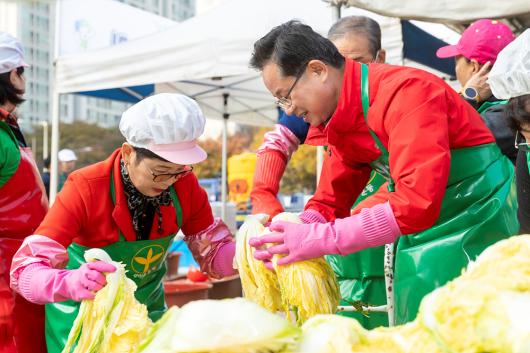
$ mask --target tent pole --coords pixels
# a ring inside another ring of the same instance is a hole
[[[338,21],[341,17],[341,12],[342,4],[341,2],[337,2],[332,4],[332,22],[334,23]]]
[[[50,181],[49,200],[50,206],[53,204],[58,190],[58,161],[59,139],[59,128],[60,94],[57,90],[57,75],[56,71],[57,59],[59,55],[60,25],[60,15],[61,1],[59,0],[55,2],[55,16],[54,21],[55,21],[54,50],[52,73],[51,122],[51,139],[50,162]]]
[[[51,138],[50,169],[50,190],[49,197],[50,205],[52,205],[55,199],[56,195],[58,191],[58,161],[59,139],[59,105],[60,95],[54,88],[52,95],[52,119]]]
[[[223,97],[223,119],[222,142],[222,175],[221,186],[222,196],[221,217],[224,222],[226,222],[226,213],[227,191],[227,139],[228,127],[227,125],[229,117],[228,108],[228,102],[229,94],[224,92]]]

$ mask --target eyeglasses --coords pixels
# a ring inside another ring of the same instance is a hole
[[[515,141],[515,148],[520,150],[524,152],[530,152],[530,143],[526,142],[527,141],[523,138],[525,137],[520,136],[518,131],[516,132]],[[520,142],[520,141],[524,141],[525,142]]]
[[[283,110],[285,111],[289,109],[292,105],[292,102],[290,98],[291,93],[295,87],[298,82],[305,72],[305,64],[300,71],[296,76],[296,78],[294,82],[288,91],[287,95],[284,97],[280,98],[276,100],[276,104]]]
[[[193,166],[187,166],[187,169],[180,171],[176,173],[169,173],[157,174],[152,171],[147,165],[145,165],[146,167],[153,177],[153,182],[164,182],[174,178],[175,180],[176,181],[191,173],[193,170]]]

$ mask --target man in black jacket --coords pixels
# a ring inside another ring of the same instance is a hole
[[[514,134],[507,125],[503,117],[505,108],[506,100],[501,100],[492,95],[491,89],[486,81],[491,67],[495,61],[499,52],[516,37],[508,26],[496,20],[483,19],[472,23],[463,33],[457,44],[443,47],[437,51],[437,56],[441,58],[455,57],[456,63],[456,76],[462,86],[461,94],[481,115],[487,126],[491,130],[502,153],[515,163],[517,152],[514,146]]]

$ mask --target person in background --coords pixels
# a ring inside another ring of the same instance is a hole
[[[530,112],[530,29],[528,29],[499,53],[498,58],[490,73],[488,82],[494,95],[502,99],[508,100],[505,111],[505,117],[509,126],[515,131],[515,145],[518,150],[516,168],[516,174],[518,209],[518,217],[521,235],[530,233]]]
[[[206,192],[201,188],[193,171],[193,165],[204,160],[207,154],[196,144],[204,129],[205,119],[197,103],[184,95],[163,93],[144,99],[124,112],[120,122],[120,130],[127,141],[104,161],[72,172],[43,222],[24,242],[14,257],[11,269],[11,287],[31,302],[46,305],[46,339],[49,353],[60,353],[63,348],[82,300],[94,298],[96,292],[106,284],[103,273],[115,271],[114,266],[101,261],[86,263],[82,255],[88,248],[102,248],[115,261],[120,261],[126,265],[127,276],[137,284],[136,298],[146,306],[152,321],[158,320],[166,309],[162,281],[166,271],[165,261],[169,245],[180,229],[185,235],[185,240],[202,270],[215,279],[235,274],[232,264],[235,251],[235,243],[227,226],[219,219],[214,219]]]
[[[294,20],[274,28],[254,44],[250,65],[261,71],[264,84],[287,114],[295,114],[325,134],[328,150],[317,189],[303,211],[318,221],[301,224],[278,221],[270,225],[271,234],[250,239],[249,244],[255,248],[254,256],[270,268],[273,255],[284,255],[276,262],[280,266],[332,254],[347,255],[386,244],[394,244],[395,251],[393,291],[396,325],[415,319],[422,297],[459,275],[464,267],[489,245],[517,233],[517,223],[513,164],[500,152],[493,136],[477,112],[440,78],[419,69],[382,64],[363,64],[343,57],[332,43],[308,26]],[[364,189],[374,169],[387,180],[377,191],[355,206],[351,216],[351,207]]]
[[[9,270],[13,256],[25,238],[33,234],[43,219],[48,209],[48,201],[36,163],[19,127],[15,113],[16,107],[23,103],[26,83],[23,70],[28,66],[25,61],[23,48],[20,42],[8,33],[0,32],[0,352],[3,347],[5,352],[34,353],[46,353],[44,334],[44,308],[27,301],[21,296],[14,293],[9,287]]]
[[[253,188],[250,195],[252,204],[252,214],[263,213],[268,214],[271,218],[283,211],[283,207],[277,198],[280,182],[291,156],[298,148],[299,144],[321,145],[325,143],[323,136],[316,130],[310,130],[310,125],[302,119],[281,112],[280,118],[273,131],[266,133],[262,145],[258,148],[256,166],[253,182]],[[365,63],[377,62],[381,63],[385,62],[386,52],[381,46],[381,30],[379,24],[373,19],[363,16],[349,16],[339,20],[329,30],[328,37],[335,45],[341,54],[350,59]]]
[[[58,152],[59,170],[59,176],[58,191],[60,191],[67,179],[69,174],[75,170],[76,165],[77,157],[74,151],[70,149],[63,149]]]
[[[50,180],[50,158],[48,157],[44,159],[43,164],[42,179],[46,192],[47,197],[49,198]]]
[[[500,51],[514,40],[515,36],[510,28],[499,20],[481,19],[471,24],[463,33],[458,43],[440,48],[436,53],[439,58],[456,58],[456,77],[462,86],[461,93],[465,100],[477,110],[488,127],[492,132],[502,153],[515,163],[517,152],[513,144],[514,136],[503,117],[506,101],[494,96],[487,82],[489,71],[495,62]]]

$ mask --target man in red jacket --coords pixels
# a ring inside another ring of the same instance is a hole
[[[329,157],[325,160],[320,182],[314,197],[307,203],[305,212],[318,222],[298,225],[278,221],[271,225],[272,234],[250,241],[257,249],[255,257],[268,263],[274,254],[285,255],[277,264],[281,265],[331,254],[347,255],[368,248],[394,243],[396,252],[394,282],[396,324],[414,320],[420,302],[424,295],[458,275],[465,266],[486,247],[498,240],[517,232],[516,206],[514,201],[513,166],[500,152],[492,135],[474,109],[438,77],[417,69],[380,64],[365,65],[343,58],[332,43],[301,23],[292,21],[275,28],[255,43],[251,65],[262,71],[264,83],[285,112],[299,116],[326,135]],[[372,169],[377,171],[388,180],[377,192],[356,206],[353,216],[349,216],[351,206],[366,184]],[[266,243],[276,243],[265,251],[260,247]]]
[[[253,188],[250,195],[252,203],[252,213],[264,213],[272,217],[283,211],[283,207],[277,198],[280,182],[291,156],[298,148],[299,144],[320,145],[326,142],[321,134],[316,134],[310,129],[310,125],[295,116],[290,116],[283,113],[273,131],[266,133],[262,144],[257,151],[256,167],[253,180]],[[329,29],[328,36],[343,56],[364,63],[376,62],[385,63],[386,51],[381,46],[381,28],[375,20],[364,16],[348,16],[339,20]]]

